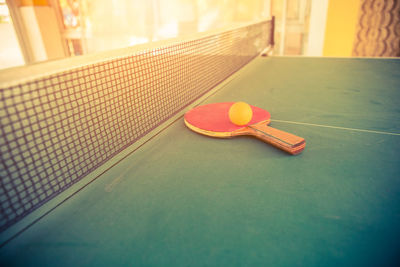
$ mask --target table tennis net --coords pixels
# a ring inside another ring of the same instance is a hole
[[[103,164],[202,96],[241,68],[273,43],[273,20],[265,21],[199,37],[164,42],[158,47],[154,46],[130,53],[123,50],[114,57],[81,64],[58,70],[50,69],[44,64],[42,74],[22,77],[0,82],[0,119],[1,123],[0,138],[0,233],[89,174]],[[24,68],[23,73],[29,73],[29,66]]]

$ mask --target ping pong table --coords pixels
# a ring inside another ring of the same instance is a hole
[[[228,79],[168,120],[161,129],[145,140],[90,182],[31,223],[1,246],[0,255],[1,266],[265,266],[374,266],[395,265],[399,263],[400,229],[400,61],[395,59],[351,58],[325,58],[258,56]],[[267,109],[271,114],[271,126],[305,138],[307,142],[305,150],[297,156],[291,156],[254,138],[240,137],[229,139],[216,139],[196,134],[184,126],[183,113],[198,104],[240,100]]]

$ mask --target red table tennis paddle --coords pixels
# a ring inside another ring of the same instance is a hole
[[[198,106],[188,111],[184,117],[184,121],[188,128],[200,134],[221,138],[228,138],[236,136],[247,135],[254,136],[261,140],[287,152],[294,155],[302,152],[305,147],[306,143],[304,139],[289,133],[267,126],[270,122],[270,113],[267,111],[257,107],[251,106],[253,114],[251,121],[246,126],[237,126],[230,121],[228,113],[233,102],[227,102],[223,103],[217,103]]]

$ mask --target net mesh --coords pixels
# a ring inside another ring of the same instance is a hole
[[[98,62],[92,63],[62,71],[18,82],[10,86],[0,88],[0,119],[1,123],[0,138],[0,232],[4,230],[75,183],[177,113],[238,70],[261,52],[271,41],[272,21],[266,21],[193,40],[169,44]]]

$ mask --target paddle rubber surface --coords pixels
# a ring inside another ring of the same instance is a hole
[[[230,108],[234,102],[226,102],[222,103],[216,103],[199,106],[187,112],[184,117],[185,121],[190,124],[200,129],[213,132],[232,132],[243,128],[247,126],[238,126],[234,124],[230,121],[228,113]],[[268,123],[270,119],[270,113],[267,111],[257,107],[250,105],[252,109],[253,113],[252,120],[247,124],[250,125],[265,121]]]

